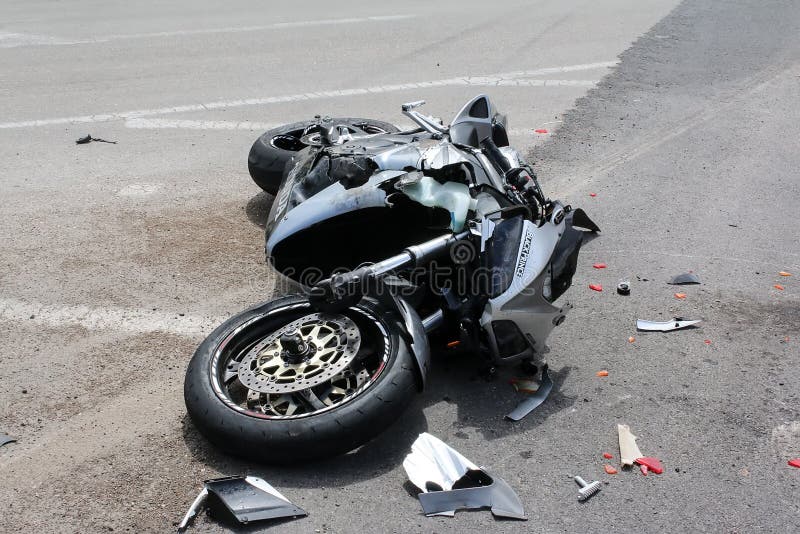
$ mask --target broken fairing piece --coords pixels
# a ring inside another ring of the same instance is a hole
[[[16,442],[17,440],[5,434],[1,433],[0,434],[0,446],[3,446],[9,443]]]
[[[423,491],[419,496],[425,515],[453,515],[456,509],[472,509],[489,507],[494,516],[526,520],[522,504],[516,494],[503,480],[490,475],[484,468],[478,467],[459,453],[437,438],[427,433],[422,433],[412,445],[412,452],[404,459],[403,466],[411,482]]]
[[[636,437],[632,434],[628,425],[624,424],[618,424],[617,426],[619,441],[621,464],[625,466],[631,466],[635,463],[637,459],[642,458],[643,456],[636,443]]]
[[[476,201],[470,197],[468,185],[455,182],[446,182],[442,184],[418,171],[414,171],[397,181],[396,187],[413,200],[425,206],[442,208],[448,211],[451,219],[450,227],[455,233],[463,229],[468,210],[475,210]]]
[[[702,321],[700,320],[685,320],[681,318],[675,318],[675,320],[660,322],[637,319],[637,329],[643,331],[658,331],[665,332],[690,327]]]
[[[698,276],[692,273],[685,273],[673,276],[667,284],[674,285],[678,285],[699,284],[701,283]]]
[[[210,496],[216,497],[231,513],[238,522],[245,524],[254,521],[290,517],[294,518],[306,516],[306,512],[293,504],[267,482],[260,478],[251,476],[243,477],[236,476],[219,478],[205,481],[205,486],[193,503],[178,527],[178,532],[184,531],[192,519],[199,511]]]
[[[552,381],[549,376],[548,367],[545,365],[542,370],[542,379],[537,391],[533,394],[527,397],[518,404],[513,411],[506,415],[506,419],[517,421],[521,420],[545,401],[552,389],[553,385]]]
[[[412,452],[404,459],[403,466],[406,471],[410,481],[424,492],[433,491],[450,490],[455,482],[459,479],[469,470],[477,470],[478,467],[456,451],[437,438],[427,433],[422,433],[412,445]],[[454,515],[454,509],[441,515]]]

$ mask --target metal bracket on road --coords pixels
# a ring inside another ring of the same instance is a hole
[[[552,381],[549,376],[548,367],[545,365],[542,370],[542,378],[541,383],[536,393],[529,396],[518,404],[514,410],[505,416],[508,420],[519,421],[544,402],[551,392],[553,385]]]

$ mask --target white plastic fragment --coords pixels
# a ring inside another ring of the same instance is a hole
[[[423,492],[429,492],[428,486],[432,483],[440,487],[433,489],[447,491],[451,490],[454,483],[461,478],[470,470],[479,470],[477,466],[458,452],[431,434],[421,433],[412,445],[412,452],[406,456],[403,462],[403,466],[411,482]],[[455,515],[455,510],[437,514],[451,516]]]
[[[620,452],[621,464],[625,466],[632,466],[635,462],[635,460],[644,456],[639,449],[636,443],[636,436],[632,434],[630,427],[626,424],[618,424],[617,426]]]
[[[702,321],[700,320],[685,320],[678,318],[673,320],[660,322],[637,319],[637,329],[643,331],[658,331],[665,332],[690,327]]]

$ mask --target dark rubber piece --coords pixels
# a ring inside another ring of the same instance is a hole
[[[275,318],[264,318],[269,312],[295,304],[307,304],[306,298],[295,295],[281,298],[245,311],[225,322],[207,337],[196,351],[188,367],[184,387],[184,397],[189,415],[196,428],[213,443],[227,452],[263,463],[291,463],[296,461],[334,456],[354,449],[372,439],[395,422],[417,393],[413,356],[400,333],[401,326],[396,315],[387,312],[372,300],[364,299],[357,305],[377,318],[388,335],[384,339],[390,346],[388,360],[378,379],[357,397],[330,411],[302,418],[285,420],[259,418],[238,412],[224,403],[212,389],[210,374],[212,358],[223,340],[237,328],[251,321],[256,321],[237,335],[247,335],[247,328],[262,330],[251,334],[263,336],[295,318],[313,312],[310,308],[275,314]],[[291,313],[295,314],[289,319],[285,318]]]

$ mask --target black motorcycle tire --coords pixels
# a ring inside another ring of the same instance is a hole
[[[254,182],[265,191],[274,195],[280,186],[286,166],[294,154],[305,147],[300,138],[305,128],[317,122],[309,120],[285,125],[267,131],[258,138],[251,147],[248,158],[248,166],[249,172]],[[397,127],[389,123],[372,119],[356,118],[335,118],[331,120],[335,124],[347,124],[365,130],[369,133],[395,133],[400,131]]]
[[[256,306],[233,317],[213,331],[197,349],[187,369],[184,387],[184,400],[190,417],[196,428],[214,444],[229,453],[263,463],[283,464],[332,456],[348,452],[371,440],[397,420],[418,391],[415,364],[408,345],[401,334],[401,323],[396,314],[388,312],[375,301],[364,299],[356,306],[381,323],[384,341],[389,347],[384,366],[373,383],[357,396],[328,411],[293,419],[265,419],[237,411],[224,402],[213,389],[211,371],[215,353],[226,350],[223,344],[236,345],[235,336],[249,336],[249,343],[265,337],[298,316],[313,312],[304,297],[293,295]]]

